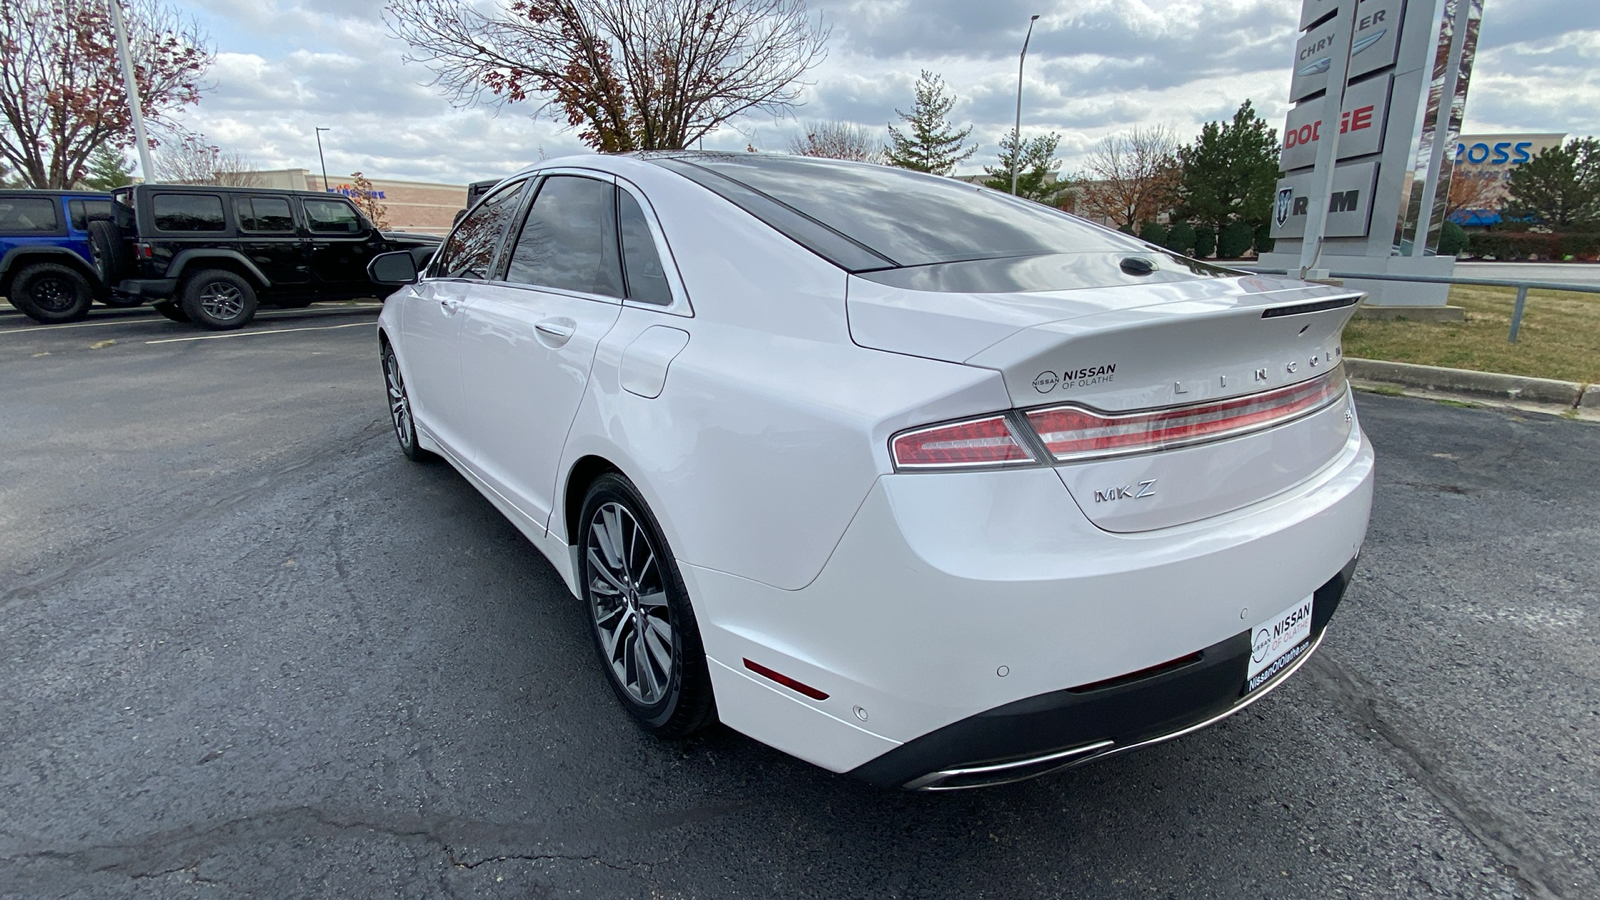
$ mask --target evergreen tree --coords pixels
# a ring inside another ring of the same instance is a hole
[[[108,144],[100,144],[92,153],[87,162],[86,174],[82,181],[83,186],[96,191],[107,191],[132,184],[133,180],[131,176],[133,165],[127,161],[122,153]]]
[[[973,127],[957,131],[947,118],[956,101],[955,96],[946,96],[942,77],[923,69],[915,87],[916,98],[910,114],[896,108],[896,113],[907,125],[909,134],[903,133],[893,125],[889,126],[890,145],[885,160],[888,165],[941,175],[950,175],[957,164],[971,157],[976,151],[976,147],[963,147]]]
[[[1017,167],[1017,196],[1055,207],[1071,187],[1071,183],[1057,177],[1062,162],[1054,158],[1061,137],[1055,133],[1022,140],[1020,159],[1014,151],[1016,143],[1009,132],[1001,141],[998,167],[985,166],[983,185],[994,190],[1011,193],[1011,168],[1015,158]]]
[[[1169,230],[1165,246],[1177,253],[1189,255],[1194,252],[1196,241],[1196,231],[1189,223],[1181,220],[1172,224]]]
[[[1547,148],[1531,161],[1513,167],[1506,183],[1508,198],[1503,212],[1515,217],[1533,217],[1556,229],[1591,226],[1600,221],[1600,140],[1588,137],[1571,139],[1564,147]]]
[[[1219,232],[1231,222],[1244,222],[1253,228],[1269,220],[1278,180],[1279,146],[1276,131],[1257,115],[1250,101],[1246,100],[1229,122],[1209,122],[1194,143],[1178,148],[1178,159],[1181,170],[1177,189],[1179,214]]]

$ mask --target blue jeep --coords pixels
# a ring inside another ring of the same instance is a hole
[[[0,190],[0,293],[25,314],[42,323],[70,322],[84,317],[95,299],[115,306],[137,303],[139,299],[113,293],[102,274],[108,270],[108,254],[120,252],[111,223],[112,209],[109,194],[85,191],[16,190]]]

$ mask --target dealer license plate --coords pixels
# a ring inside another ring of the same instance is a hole
[[[1251,653],[1244,693],[1253,691],[1289,667],[1310,649],[1311,637],[1313,597],[1308,596],[1292,606],[1258,625],[1252,630]]]

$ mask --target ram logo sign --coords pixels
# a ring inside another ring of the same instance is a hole
[[[1367,234],[1371,217],[1373,193],[1377,172],[1376,160],[1341,164],[1334,169],[1332,188],[1328,196],[1326,233],[1327,237],[1362,237]],[[1313,170],[1304,170],[1299,173],[1281,178],[1278,184],[1271,233],[1272,238],[1299,238],[1304,236],[1312,191]]]

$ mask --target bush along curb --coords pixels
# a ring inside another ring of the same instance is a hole
[[[1345,360],[1348,375],[1354,379],[1515,402],[1533,402],[1564,406],[1570,409],[1600,409],[1600,385],[1439,367],[1351,358]]]

